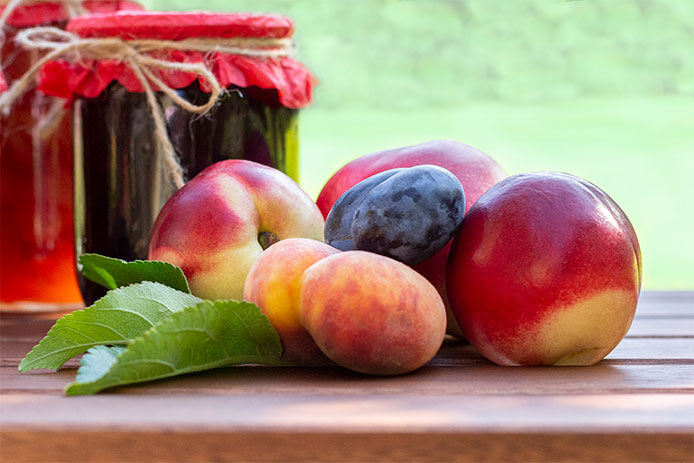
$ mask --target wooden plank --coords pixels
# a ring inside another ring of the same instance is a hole
[[[327,461],[334,462],[391,462],[398,461],[443,462],[517,462],[540,461],[565,462],[587,461],[594,462],[635,461],[692,463],[692,441],[690,432],[659,433],[649,432],[554,433],[550,434],[533,432],[513,433],[492,432],[488,433],[406,433],[308,432],[298,431],[276,432],[250,431],[246,432],[190,431],[169,428],[158,430],[146,429],[133,433],[120,429],[105,431],[83,430],[78,433],[71,430],[50,431],[36,430],[11,431],[0,434],[0,459],[19,463],[41,461],[61,462],[134,461],[206,462],[210,461],[285,462]]]
[[[298,430],[394,432],[461,431],[474,432],[493,431],[506,432],[529,431],[557,432],[564,431],[618,431],[639,429],[663,432],[692,429],[694,425],[694,396],[685,394],[604,394],[563,396],[485,395],[470,394],[453,396],[436,394],[423,396],[417,393],[393,393],[373,395],[353,394],[325,394],[317,396],[311,393],[283,394],[263,392],[229,396],[204,394],[178,396],[162,395],[137,397],[117,394],[108,394],[76,398],[26,394],[4,394],[0,398],[0,424],[3,429],[117,429],[127,425],[132,429],[173,428],[209,430]]]
[[[234,459],[262,461],[325,460],[336,461],[414,459],[461,461],[482,460],[572,459],[579,456],[592,461],[606,457],[600,446],[608,444],[611,459],[635,455],[638,459],[680,461],[690,456],[691,431],[694,425],[694,397],[683,395],[612,395],[561,397],[547,396],[428,396],[401,394],[372,397],[256,394],[231,397],[203,395],[138,397],[103,395],[78,399],[12,394],[0,396],[0,424],[3,430],[2,449],[16,461],[35,458],[54,461],[108,459],[130,461],[144,458],[183,461]],[[617,436],[627,442],[614,447]],[[388,450],[390,443],[399,447]]]
[[[607,357],[607,359],[620,360],[628,359],[657,360],[661,361],[684,360],[694,361],[694,338],[677,338],[625,338],[619,344]]]
[[[694,318],[635,318],[627,334],[627,337],[694,337]]]
[[[660,359],[664,360],[681,359],[694,359],[694,337],[678,336],[672,333],[691,332],[694,328],[687,326],[694,324],[694,320],[678,320],[646,319],[639,322],[635,321],[627,336],[607,358],[612,359]],[[9,339],[0,339],[0,366],[17,366],[19,362],[31,349],[37,343],[37,339],[25,337],[17,340]],[[453,359],[460,359],[462,364],[469,364],[475,361],[483,361],[483,357],[469,344],[454,342],[446,342],[436,358]]]
[[[694,291],[645,291],[641,294],[635,315],[636,319],[644,317],[649,318],[655,317],[664,318],[694,318]],[[2,313],[0,317],[0,338],[5,339],[24,338],[28,337],[39,338],[45,335],[60,314],[45,314],[38,317],[34,315],[12,314]]]
[[[634,338],[626,337],[607,358],[614,359],[681,360],[694,360],[694,339],[683,337],[658,337]],[[469,344],[455,340],[448,339],[432,364],[449,364],[457,359],[461,366],[488,362]],[[28,353],[35,344],[36,340],[29,338],[24,338],[17,341],[0,339],[0,366],[10,367],[18,365],[20,360]],[[75,359],[67,363],[68,366],[76,366],[79,362]]]
[[[640,298],[641,300],[649,302],[656,301],[674,301],[694,303],[694,290],[690,289],[678,290],[657,290],[647,289],[641,291]]]
[[[72,368],[55,372],[42,371],[22,375],[15,369],[19,360],[52,325],[51,318],[36,320],[13,316],[0,318],[0,461],[77,461],[154,459],[172,461],[244,460],[249,461],[388,461],[399,460],[444,461],[616,461],[691,461],[694,454],[694,415],[693,292],[644,292],[629,336],[599,366],[578,368],[564,367],[503,368],[491,364],[467,344],[449,342],[426,367],[407,376],[380,378],[356,374],[340,368],[281,368],[247,367],[212,371],[110,391],[96,396],[73,398],[62,395],[63,386],[74,379],[76,360],[69,361]]]
[[[326,369],[294,368],[274,369],[247,367],[211,372],[121,389],[121,393],[141,394],[202,392],[218,394],[242,394],[256,391],[298,393],[310,388],[315,391],[370,394],[380,389],[399,392],[416,391],[424,395],[434,391],[456,394],[474,393],[478,387],[482,394],[520,393],[525,394],[556,394],[582,392],[595,393],[632,390],[645,391],[692,391],[694,365],[690,339],[631,339],[627,338],[598,366],[583,368],[508,368],[496,367],[481,356],[472,346],[460,343],[447,343],[439,355],[423,370],[401,378],[375,378],[354,374],[339,368]],[[27,373],[19,373],[16,368],[18,359],[6,360],[0,371],[0,393],[25,391],[61,394],[64,386],[73,380],[78,359],[73,359],[66,364],[67,368],[57,372],[43,370]]]
[[[631,338],[626,336],[606,358],[610,360],[656,360],[670,363],[691,364],[694,360],[694,338],[680,337],[639,337]],[[456,341],[449,341],[444,344],[432,363],[436,365],[441,364],[449,364],[457,359],[460,361],[460,366],[474,364],[487,363],[483,356],[470,344]]]
[[[36,318],[27,316],[13,315],[9,316],[3,313],[0,317],[0,339],[6,340],[25,339],[34,339],[39,340],[44,336],[55,322],[56,318],[52,317]]]
[[[396,377],[373,377],[359,374],[340,368],[293,368],[237,367],[204,372],[133,386],[113,389],[123,395],[189,394],[241,395],[257,393],[274,394],[293,394],[310,393],[318,395],[334,394],[345,395],[400,394],[415,393],[422,395],[465,395],[469,394],[492,395],[505,394],[542,395],[659,392],[694,393],[694,364],[645,364],[608,360],[591,367],[500,367],[488,362],[460,366],[458,360],[449,361],[441,359],[410,374]],[[39,371],[21,374],[14,367],[1,367],[0,372],[1,394],[20,392],[61,394],[63,387],[74,379],[75,370]]]
[[[643,291],[640,296],[636,312],[636,317],[664,317],[668,318],[683,317],[694,317],[694,291]]]
[[[653,297],[648,291],[643,295],[630,331],[628,336],[642,336],[646,335],[659,336],[694,336],[694,291],[681,293],[664,293],[659,296],[666,299],[663,300]],[[47,315],[42,318],[32,318],[21,316],[3,314],[0,320],[0,339],[37,342],[48,332],[55,320]]]

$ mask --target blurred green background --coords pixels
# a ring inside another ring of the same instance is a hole
[[[694,288],[694,192],[694,0],[208,0],[203,7],[210,10],[273,12],[289,15],[295,22],[298,56],[322,81],[315,94],[315,104],[301,114],[301,184],[314,198],[332,173],[349,160],[369,152],[441,138],[455,139],[480,148],[498,161],[510,174],[540,170],[555,170],[573,173],[598,184],[620,204],[633,223],[640,238],[644,261],[644,287],[651,289]],[[199,9],[201,4],[190,0],[148,0],[147,7],[166,10]]]

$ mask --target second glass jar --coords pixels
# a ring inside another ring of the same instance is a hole
[[[76,254],[97,253],[129,260],[146,259],[150,231],[159,210],[176,189],[171,176],[167,175],[162,152],[157,142],[151,111],[144,93],[131,93],[118,83],[113,83],[96,98],[78,98],[74,107],[75,238]],[[187,181],[212,163],[226,159],[247,159],[277,168],[296,179],[298,171],[298,151],[297,110],[281,106],[277,100],[276,91],[251,88],[233,88],[223,96],[219,104],[203,117],[178,107],[167,95],[159,93],[158,98],[163,110],[170,139],[178,155]],[[105,293],[103,289],[80,276],[79,282],[85,301],[88,305]],[[203,103],[208,96],[195,83],[178,92],[186,99],[195,103]]]
[[[154,57],[157,62],[202,64],[213,74],[224,91],[211,109],[203,114],[190,113],[164,92],[156,91],[159,81],[192,105],[204,105],[210,97],[208,81],[199,84],[198,76],[169,67],[150,69],[160,80],[148,82],[154,88],[157,102],[154,108],[148,100],[144,84],[130,66],[135,62],[118,56],[70,61],[60,60],[47,63],[42,72],[41,89],[51,95],[73,100],[75,248],[77,258],[87,252],[129,260],[146,259],[151,229],[160,209],[178,188],[171,173],[171,157],[166,155],[156,130],[153,112],[159,110],[186,181],[213,163],[227,159],[246,159],[279,169],[296,180],[299,166],[297,118],[299,109],[309,104],[315,79],[303,65],[291,57],[293,26],[288,18],[276,15],[142,12],[77,18],[67,25],[67,30],[82,37],[98,40],[118,38],[132,47],[145,47],[140,53]],[[104,289],[80,276],[79,286],[86,304],[91,304],[105,293]]]

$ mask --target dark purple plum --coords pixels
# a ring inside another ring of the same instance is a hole
[[[410,265],[431,257],[451,239],[460,226],[465,210],[465,198],[463,188],[459,180],[448,170],[432,165],[421,165],[416,167],[388,170],[370,177],[351,188],[338,199],[326,220],[325,237],[327,243],[341,250],[359,249],[388,256]]]
[[[355,212],[363,200],[373,188],[394,175],[407,169],[403,168],[396,168],[379,173],[365,179],[355,185],[344,193],[334,204],[326,220],[324,231],[326,242],[330,245],[342,251],[355,250],[352,238],[352,223]]]

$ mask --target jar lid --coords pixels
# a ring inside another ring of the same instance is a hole
[[[293,35],[293,22],[285,16],[268,14],[234,13],[127,11],[113,14],[98,14],[75,18],[67,25],[67,30],[86,38],[94,38],[117,37],[128,40],[136,38],[166,40],[180,40],[190,38],[229,38],[236,37],[259,38],[287,38]]]
[[[70,18],[70,10],[66,6],[66,2],[35,1],[29,0],[21,3],[7,18],[7,24],[12,27],[17,28],[27,28],[47,24],[68,21]],[[84,0],[81,5],[84,10],[91,13],[110,13],[121,10],[141,10],[143,7],[134,1],[116,0]],[[0,0],[0,16],[4,12],[8,2],[5,0]],[[73,5],[78,2],[72,2]]]
[[[65,30],[84,38],[95,39],[119,38],[134,45],[138,40],[155,41],[168,41],[159,48],[148,46],[145,54],[170,63],[203,63],[223,88],[234,86],[276,90],[280,104],[289,108],[303,108],[311,102],[312,90],[318,81],[305,66],[288,54],[265,56],[246,50],[244,42],[258,50],[265,50],[265,39],[286,43],[293,34],[293,24],[289,18],[279,15],[228,13],[180,12],[119,12],[78,17],[69,22]],[[39,89],[47,94],[72,100],[76,97],[95,98],[115,80],[132,93],[145,91],[143,84],[123,57],[112,56],[90,59],[82,53],[79,60],[62,59],[49,62],[41,69]],[[198,80],[203,91],[209,92],[212,86],[198,74],[170,67],[149,69],[164,84],[173,89],[184,88]],[[183,41],[201,39],[205,42],[206,49],[191,47]],[[234,41],[234,47],[225,48],[225,41]],[[156,82],[149,82],[155,91],[157,87]],[[214,41],[219,39],[219,47]]]
[[[65,2],[48,2],[28,0],[19,4],[10,14],[6,20],[6,24],[16,29],[20,29],[68,21],[70,19],[71,13]],[[133,1],[117,0],[84,0],[81,5],[84,10],[91,13],[110,13],[122,10],[141,10],[142,6]],[[0,59],[0,93],[9,88],[1,70],[2,63]],[[0,0],[0,17],[8,6],[8,0]],[[73,4],[77,4],[76,0]]]

